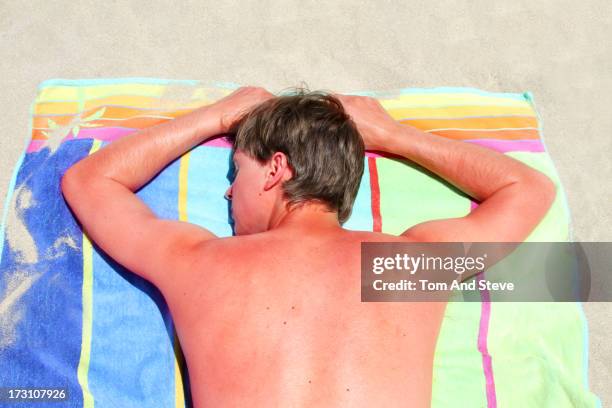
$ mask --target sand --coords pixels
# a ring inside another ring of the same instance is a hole
[[[494,4],[488,1],[452,2],[420,2],[396,0],[365,3],[350,1],[319,2],[295,1],[278,2],[260,1],[244,5],[237,1],[209,2],[183,2],[172,7],[137,1],[123,4],[84,2],[38,2],[34,4],[4,2],[0,7],[0,30],[3,56],[0,71],[2,120],[0,124],[0,198],[5,197],[12,170],[28,137],[29,108],[41,80],[54,78],[151,77],[223,81],[264,86],[275,92],[303,81],[311,88],[340,91],[379,90],[407,87],[465,86],[500,92],[532,92],[543,121],[546,143],[566,188],[573,219],[575,241],[611,241],[612,201],[612,114],[612,56],[610,50],[612,3],[605,1],[539,1],[517,0]],[[612,304],[585,304],[590,327],[590,385],[604,403],[612,404],[612,341]],[[31,276],[13,284],[15,296],[1,306],[19,316],[18,294],[33,283]],[[28,243],[27,233],[22,230],[20,240],[25,261],[40,255]]]

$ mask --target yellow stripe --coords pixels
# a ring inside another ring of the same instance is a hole
[[[216,87],[206,87],[191,85],[114,84],[77,87],[54,87],[44,88],[37,97],[35,114],[74,114],[79,112],[75,108],[75,102],[83,100],[87,109],[105,105],[121,105],[148,108],[158,106],[162,101],[164,106],[187,107],[195,108],[204,104],[208,104],[229,94],[232,90]],[[515,108],[531,108],[531,104],[526,100],[498,96],[469,93],[454,93],[450,92],[437,94],[425,93],[411,93],[388,97],[381,96],[378,99],[386,110],[405,109],[433,108],[438,109],[453,106]],[[185,96],[190,96],[191,101],[186,103]],[[172,100],[173,95],[178,100]]]
[[[477,115],[481,116],[490,115],[514,115],[518,114],[535,115],[534,111],[528,104],[508,105],[493,105],[485,103],[477,104],[447,104],[441,103],[437,106],[431,105],[410,107],[405,104],[395,104],[384,103],[383,105],[395,119],[410,118],[462,117]],[[93,100],[86,100],[84,106],[85,111],[105,105],[119,105],[134,108],[173,110],[180,109],[194,109],[211,103],[206,100],[195,100],[189,103],[178,101],[163,102],[158,98],[128,95],[122,95]],[[34,115],[41,115],[58,114],[69,115],[80,112],[78,102],[39,102],[34,107]]]
[[[180,101],[164,100],[155,97],[151,97],[128,95],[121,95],[96,99],[85,100],[84,109],[87,110],[106,105],[117,105],[134,108],[157,109],[163,109],[167,110],[174,109],[194,109],[210,103],[205,100],[197,100],[187,103]],[[49,114],[61,114],[65,115],[76,114],[80,112],[78,101],[59,101],[57,102],[37,102],[34,108],[34,114],[38,115]]]
[[[187,212],[187,187],[190,153],[190,151],[182,156],[180,160],[179,177],[178,205],[179,221],[188,221]],[[184,364],[185,360],[182,352],[177,334],[175,329],[173,338],[175,357],[175,408],[185,408],[185,401],[183,383],[181,375],[180,366]]]
[[[150,84],[126,83],[124,84],[105,84],[76,87],[72,86],[57,86],[42,88],[36,99],[38,103],[58,101],[70,102],[78,100],[79,96],[78,92],[82,92],[86,101],[112,97],[139,97],[157,98],[174,89],[192,89],[192,99],[217,99],[230,93],[232,90],[223,88],[192,85],[176,84],[159,85]],[[382,96],[378,98],[386,109],[391,109],[401,107],[418,106],[459,104],[460,105],[486,105],[523,106],[530,103],[525,100],[505,97],[462,92],[458,93],[449,92],[445,93],[407,93],[389,97]],[[212,92],[214,97],[210,98]]]
[[[48,87],[41,89],[36,97],[36,101],[41,102],[49,100],[55,100],[59,99],[66,100],[77,100],[78,98],[77,87],[70,87],[55,86],[51,87]]]
[[[189,161],[191,153],[192,152],[188,152],[182,156],[180,160],[179,177],[179,195],[178,199],[179,221],[188,221],[187,210],[187,179],[189,167]]]
[[[389,113],[395,120],[401,120],[404,118],[411,118],[415,119],[422,118],[459,118],[469,116],[509,115],[515,115],[519,114],[526,115],[534,115],[532,108],[528,106],[447,106],[443,107],[407,108],[397,108],[389,109]]]
[[[159,98],[166,92],[166,88],[192,88],[192,99],[209,100],[215,100],[227,95],[232,92],[232,89],[210,86],[170,85],[123,84],[119,85],[100,85],[93,87],[81,87],[67,86],[49,87],[42,89],[36,98],[36,102],[41,103],[59,101],[69,102],[78,100],[78,91],[82,90],[86,100],[98,99],[116,96],[133,96],[152,97]]]
[[[86,98],[84,90],[81,88],[79,88],[78,91],[78,104],[77,108],[79,111],[83,111],[85,106],[86,100]]]
[[[528,101],[513,98],[482,95],[478,94],[462,93],[419,94],[408,94],[400,95],[394,98],[377,98],[385,109],[416,107],[421,107],[451,105],[480,105],[489,106],[493,105],[500,106],[530,106]]]
[[[130,84],[118,84],[104,85],[82,86],[55,86],[43,88],[36,99],[40,101],[53,100],[70,100],[78,98],[77,89],[83,90],[87,97],[87,99],[104,97],[109,95],[118,94],[125,94],[149,96],[161,96],[167,85],[141,84],[132,83]]]
[[[88,380],[88,373],[90,361],[92,328],[93,280],[93,250],[92,245],[87,236],[83,233],[82,243],[83,263],[82,305],[82,339],[80,360],[77,372],[77,377],[83,393],[83,408],[94,408],[94,399],[89,389]],[[93,143],[89,153],[90,155],[99,149],[102,142],[96,139]]]
[[[175,361],[175,408],[185,408],[185,400],[184,396],[183,383],[180,369],[180,365],[184,360],[180,346],[179,340],[175,331],[173,338],[174,345]]]

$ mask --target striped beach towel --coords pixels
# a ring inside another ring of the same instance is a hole
[[[42,82],[31,108],[31,136],[14,170],[5,202],[0,237],[0,386],[20,388],[31,387],[66,388],[68,397],[64,407],[189,407],[189,385],[184,362],[167,305],[157,288],[118,265],[85,236],[62,198],[59,179],[71,164],[125,135],[174,118],[229,94],[238,84],[204,85],[201,81],[142,78],[75,80],[54,79]],[[587,325],[580,303],[491,303],[487,292],[482,291],[481,302],[449,303],[439,336],[434,363],[433,407],[597,407],[598,398],[589,391],[587,380]],[[409,89],[386,92],[355,92],[377,98],[396,120],[436,135],[482,145],[513,157],[547,174],[558,185],[558,195],[547,215],[526,241],[571,241],[569,215],[564,192],[545,145],[531,93],[496,93],[470,88]],[[344,226],[349,229],[381,231],[395,235],[422,221],[467,215],[477,204],[441,180],[406,162],[368,153],[363,177],[351,217]],[[177,160],[136,193],[159,217],[196,223],[221,236],[232,235],[224,193],[228,186],[229,146],[220,138],[198,146]],[[59,406],[52,402],[39,402],[36,406]]]

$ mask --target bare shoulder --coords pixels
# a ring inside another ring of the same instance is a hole
[[[196,271],[200,275],[204,274],[212,278],[219,272],[227,271],[229,267],[233,270],[241,269],[242,265],[249,264],[253,268],[262,257],[268,259],[278,252],[291,253],[302,248],[317,246],[317,237],[302,237],[298,240],[293,237],[289,237],[285,235],[266,232],[257,234],[228,237],[211,240],[203,241],[192,249],[188,256],[190,260],[184,263],[188,269],[184,274],[188,276]],[[332,237],[322,238],[319,244],[323,243],[325,246],[349,244],[356,242],[413,242],[411,238],[377,232],[344,230],[342,234]]]
[[[203,241],[196,245],[187,252],[179,270],[167,271],[173,275],[171,279],[166,279],[164,285],[160,287],[165,297],[177,300],[183,298],[185,293],[200,288],[212,288],[218,285],[227,285],[229,272],[232,281],[238,281],[246,277],[256,269],[262,268],[262,272],[266,272],[271,262],[279,266],[290,257],[306,257],[316,253],[319,259],[334,253],[356,250],[360,242],[412,242],[408,238],[377,232],[344,230],[341,234],[322,238],[316,236],[296,238],[277,233],[263,233],[250,235],[227,237]]]
[[[414,242],[413,238],[402,236],[398,236],[390,234],[380,232],[362,231],[349,231],[349,233],[356,239],[362,242]]]
[[[175,269],[166,271],[170,276],[163,280],[163,285],[157,285],[167,299],[173,303],[184,297],[188,293],[203,287],[208,287],[220,278],[227,277],[228,270],[235,276],[240,273],[240,269],[256,250],[258,242],[249,236],[225,237],[203,241],[184,251],[180,255],[183,259]]]
[[[227,267],[232,264],[241,264],[248,259],[255,260],[262,256],[268,256],[278,250],[296,249],[296,245],[302,248],[311,244],[316,246],[317,238],[307,237],[302,237],[298,240],[293,237],[268,232],[256,234],[223,238],[205,241],[195,247],[191,255],[200,267],[213,273],[215,269]],[[336,235],[332,238],[321,238],[321,242],[326,245],[356,242],[415,242],[411,237],[397,236],[379,232],[344,230],[342,234]]]
[[[213,240],[203,241],[198,245],[194,247],[191,256],[202,267],[207,267],[211,269],[220,264],[230,261],[236,257],[240,257],[244,259],[244,257],[255,251],[261,250],[266,245],[258,234],[249,235],[225,237]]]

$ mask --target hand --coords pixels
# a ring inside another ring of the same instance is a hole
[[[244,114],[261,103],[276,96],[263,88],[248,86],[239,88],[230,94],[207,107],[219,118],[219,133],[225,133],[229,130],[230,126]]]
[[[399,131],[403,127],[399,123],[388,114],[377,99],[369,97],[334,94],[341,102],[347,114],[350,116],[357,126],[358,130],[362,137],[367,150],[381,150],[385,143],[385,139]]]

